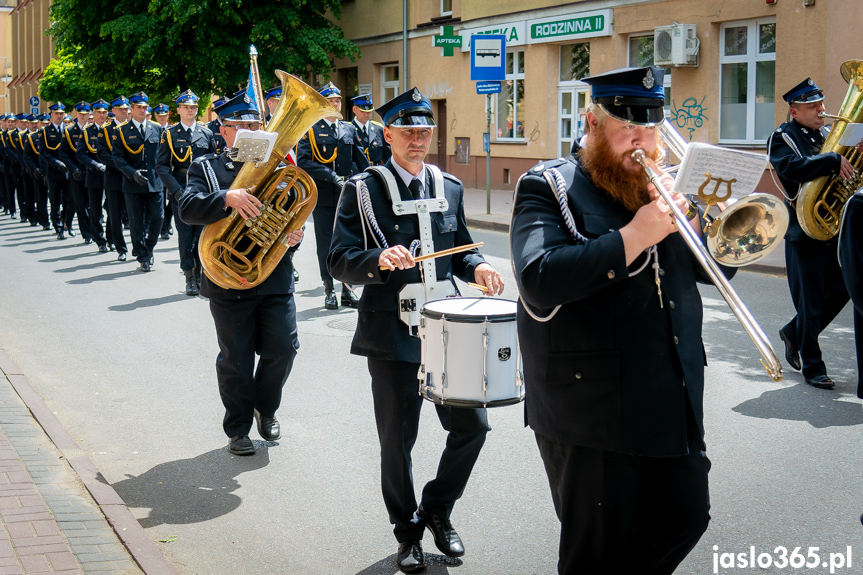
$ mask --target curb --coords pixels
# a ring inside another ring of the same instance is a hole
[[[116,492],[44,402],[17,365],[13,362],[4,349],[0,348],[0,368],[37,422],[70,464],[132,558],[146,575],[177,575],[176,570],[167,560]]]

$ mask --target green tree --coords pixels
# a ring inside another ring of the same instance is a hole
[[[95,91],[106,96],[143,90],[154,100],[172,96],[188,87],[204,98],[211,93],[232,94],[245,84],[249,72],[249,44],[254,44],[259,52],[258,62],[264,89],[276,80],[270,71],[280,69],[307,77],[332,72],[334,58],[356,59],[360,52],[335,23],[341,12],[341,0],[54,0],[51,9],[52,24],[49,30],[62,57],[50,67],[50,82],[41,92],[45,99],[74,98],[61,93],[60,89]]]

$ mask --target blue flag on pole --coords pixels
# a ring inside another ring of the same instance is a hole
[[[253,104],[254,108],[260,110],[260,106],[258,104],[256,100],[253,79],[252,68],[250,65],[249,75],[247,85],[246,93],[249,98]]]

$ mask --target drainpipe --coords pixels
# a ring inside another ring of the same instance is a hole
[[[407,45],[408,41],[407,7],[407,0],[403,0],[403,50],[402,59],[403,63],[402,78],[402,92],[407,91],[408,67],[407,53],[408,53]]]

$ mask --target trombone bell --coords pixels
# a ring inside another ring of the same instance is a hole
[[[717,262],[730,267],[740,267],[748,265],[764,257],[777,247],[782,240],[789,223],[789,214],[783,203],[777,198],[769,194],[755,193],[734,203],[719,214],[707,227],[707,245],[709,253]]]

